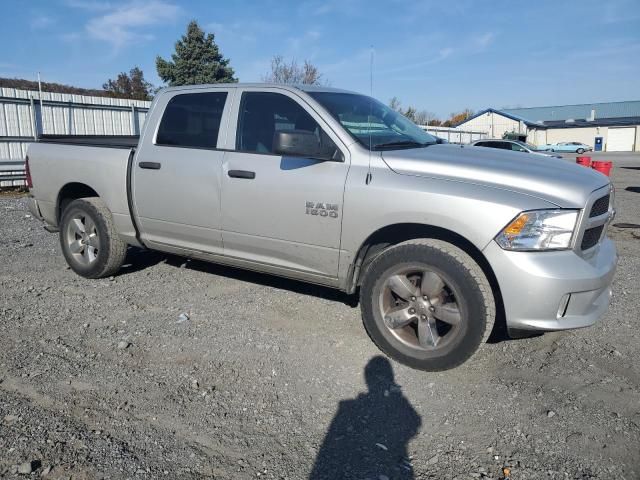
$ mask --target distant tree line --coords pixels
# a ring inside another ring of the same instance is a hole
[[[93,96],[107,97],[110,96],[120,98],[129,98],[125,95],[118,95],[104,90],[81,88],[58,83],[46,82],[41,82],[42,90],[48,92]],[[13,88],[25,90],[38,91],[38,82],[36,81],[21,79],[0,78],[0,88]]]
[[[396,97],[392,97],[389,102],[389,107],[408,118],[410,120],[419,125],[450,127],[457,125],[473,115],[474,112],[470,109],[466,109],[461,112],[451,113],[448,119],[444,120],[439,119],[435,114],[426,110],[419,110],[411,106],[410,106],[403,110],[400,100]]]
[[[136,66],[128,73],[124,72],[120,73],[115,80],[110,79],[102,86],[109,96],[139,100],[150,100],[155,92],[154,86],[149,82],[144,79],[144,73],[140,68]]]

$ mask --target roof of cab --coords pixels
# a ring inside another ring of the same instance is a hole
[[[169,87],[162,88],[160,92],[166,92],[197,89],[212,88],[277,88],[290,91],[317,92],[350,93],[352,94],[356,92],[324,86],[310,85],[293,85],[270,83],[217,83],[215,84],[185,85],[181,86]]]

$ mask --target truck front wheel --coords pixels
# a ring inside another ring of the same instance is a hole
[[[418,239],[408,241],[389,248],[375,258],[367,270],[361,288],[361,302],[363,322],[370,337],[382,351],[399,362],[416,369],[431,371],[438,371],[453,368],[468,360],[490,335],[495,319],[495,301],[489,282],[480,267],[467,253],[450,243],[433,239]]]
[[[97,197],[89,197],[75,200],[68,204],[64,210],[60,224],[60,242],[63,253],[68,264],[75,273],[87,278],[100,278],[110,276],[117,272],[123,263],[126,255],[127,244],[120,238],[115,228],[110,211],[101,199]]]

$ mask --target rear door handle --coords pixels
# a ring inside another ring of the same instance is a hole
[[[228,172],[228,176],[234,178],[251,179],[255,179],[255,172],[251,171],[241,170],[229,170]]]
[[[157,162],[150,162],[142,161],[144,162],[139,162],[139,167],[145,169],[152,169],[157,170],[161,168],[161,163]]]

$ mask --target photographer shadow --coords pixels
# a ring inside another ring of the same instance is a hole
[[[412,465],[408,453],[408,443],[418,432],[422,422],[420,417],[395,382],[391,364],[385,357],[376,356],[367,363],[364,373],[368,391],[360,394],[355,398],[341,401],[327,432],[310,475],[310,480],[363,479],[387,478],[392,479],[415,479]]]

